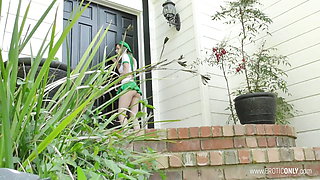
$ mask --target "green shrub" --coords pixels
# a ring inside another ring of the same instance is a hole
[[[102,114],[102,107],[93,106],[96,99],[113,90],[118,83],[127,76],[116,77],[112,75],[116,65],[104,66],[109,59],[105,59],[93,69],[89,67],[100,45],[107,33],[108,28],[104,31],[100,29],[83,55],[77,67],[73,70],[68,67],[67,77],[49,84],[48,77],[49,66],[56,56],[71,29],[89,4],[75,11],[68,24],[59,37],[55,38],[56,18],[48,31],[38,52],[31,57],[33,62],[29,72],[23,80],[17,77],[19,56],[53,7],[57,0],[53,0],[51,4],[40,18],[36,25],[27,32],[23,38],[22,34],[28,14],[30,3],[26,8],[22,21],[19,21],[21,6],[20,0],[16,15],[8,57],[4,57],[0,48],[0,149],[0,168],[5,167],[38,174],[42,177],[50,177],[54,179],[145,179],[153,168],[149,165],[156,156],[154,152],[138,153],[134,152],[127,147],[135,138],[144,138],[129,131],[130,126],[122,127],[118,130],[114,129],[106,129],[107,125],[117,117],[116,113],[106,120],[106,114]],[[50,100],[47,95],[55,86],[60,88]],[[108,100],[104,105],[108,105],[116,101],[123,94],[119,95]],[[47,55],[46,61],[36,76],[40,61]],[[150,70],[151,67],[143,67],[139,71]],[[2,1],[0,0],[0,10]]]

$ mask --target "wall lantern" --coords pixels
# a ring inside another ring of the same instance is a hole
[[[162,5],[163,7],[163,14],[164,16],[167,20],[170,26],[173,25],[175,26],[177,31],[179,31],[181,27],[180,17],[178,13],[176,13],[176,11],[175,4],[170,0],[166,0],[166,2]]]

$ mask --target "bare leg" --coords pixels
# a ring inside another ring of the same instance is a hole
[[[135,117],[139,109],[139,101],[141,96],[140,95],[140,94],[135,91],[134,90],[135,94],[132,98],[132,100],[130,105],[131,109],[130,107],[131,112],[130,113],[130,117]],[[133,120],[133,124],[134,130],[138,130],[140,129],[140,125],[138,121],[138,119],[134,118]]]
[[[128,93],[122,95],[119,99],[118,111],[119,115],[118,117],[121,124],[122,125],[126,125],[128,122],[126,116],[125,116],[127,111],[129,107],[133,96],[135,91],[131,91],[127,92]]]

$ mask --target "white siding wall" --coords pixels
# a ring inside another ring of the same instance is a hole
[[[320,141],[315,140],[320,138],[320,124],[319,120],[320,112],[320,75],[319,71],[320,67],[320,55],[319,51],[320,47],[320,0],[261,0],[262,8],[274,21],[270,28],[270,32],[274,35],[270,36],[261,35],[257,40],[267,40],[266,47],[274,47],[278,49],[277,53],[288,57],[292,67],[285,69],[289,76],[287,79],[289,87],[289,92],[293,95],[287,98],[301,113],[289,121],[295,127],[298,133],[298,146],[320,146]],[[200,27],[206,31],[202,37],[203,49],[210,49],[213,45],[224,37],[229,39],[235,43],[240,43],[236,36],[237,25],[231,26],[222,26],[218,22],[213,22],[207,17],[213,15],[219,2],[201,1],[203,8],[198,8],[201,9],[202,18],[206,18],[208,21],[202,20],[204,25]],[[210,109],[213,121],[222,123],[227,120],[224,109],[227,105],[226,100],[226,93],[224,83],[219,72],[210,70],[214,78],[209,86]],[[239,77],[231,77],[232,88],[238,87]],[[249,51],[255,46],[248,45]]]
[[[63,20],[62,22],[63,14],[63,0],[58,0],[58,1],[52,10],[47,17],[44,22],[36,32],[30,42],[25,48],[21,54],[21,57],[31,56],[31,50],[30,45],[31,43],[32,51],[35,55],[40,47],[43,40],[50,27],[53,22],[55,14],[56,8],[59,6],[57,13],[57,27],[56,32],[58,33],[62,31],[63,27]],[[11,39],[13,26],[14,26],[15,16],[19,1],[15,0],[7,1],[2,1],[3,3],[1,18],[0,27],[0,42],[1,42],[0,46],[3,50],[5,59],[7,58],[6,54],[7,54]],[[52,1],[32,0],[30,8],[28,18],[26,22],[23,35],[27,30],[28,26],[30,25],[29,33],[38,20],[49,5]],[[23,0],[20,13],[20,23],[23,16],[26,8],[29,2],[30,1]],[[61,59],[62,55],[62,50],[57,53],[57,58]],[[9,7],[9,2],[11,2],[10,5],[10,10]],[[6,29],[4,27],[6,23]]]
[[[155,105],[155,116],[156,121],[161,120],[182,120],[178,122],[175,122],[156,124],[156,127],[166,128],[167,127],[184,127],[205,125],[207,123],[202,118],[201,96],[199,84],[200,84],[199,77],[186,73],[169,70],[153,72],[153,89]],[[169,37],[170,39],[166,45],[162,59],[166,59],[170,60],[178,58],[182,54],[188,62],[192,62],[197,56],[196,39],[195,34],[193,8],[192,0],[177,0],[173,2],[176,4],[177,11],[180,15],[182,23],[181,31],[176,31],[174,26],[170,28],[162,14],[162,4],[165,2],[161,0],[154,0],[150,2],[150,18],[151,40],[152,61],[155,62],[159,61],[160,52],[162,48],[162,44],[165,37]],[[169,69],[180,68],[179,64],[173,64],[168,67]]]
[[[320,75],[319,71],[320,67],[320,55],[319,51],[320,47],[320,0],[297,0],[293,1],[287,0],[275,1],[265,0],[262,2],[269,5],[264,11],[270,15],[274,22],[270,30],[273,36],[268,38],[268,46],[278,48],[280,54],[287,55],[292,66],[286,70],[289,77],[288,79],[289,91],[294,95],[288,98],[290,102],[294,104],[296,108],[300,111],[299,115],[295,117],[291,120],[291,124],[294,125],[298,133],[298,137],[297,141],[299,146],[320,146],[320,141],[316,140],[320,138],[320,123],[319,119],[320,115]]]
[[[206,0],[198,1],[194,0],[197,26],[196,25],[197,33],[197,37],[199,40],[200,45],[199,58],[203,59],[208,56],[212,52],[212,48],[225,37],[225,26],[221,23],[212,21],[212,16],[220,7],[220,5],[225,1],[219,0]],[[201,92],[206,93],[204,98],[201,100],[205,101],[205,97],[207,100],[206,109],[209,113],[209,120],[211,125],[222,125],[226,124],[229,112],[224,109],[228,106],[227,92],[225,80],[220,69],[216,67],[210,67],[206,66],[201,68],[202,73],[207,73],[212,77],[207,86],[202,86],[204,90]]]

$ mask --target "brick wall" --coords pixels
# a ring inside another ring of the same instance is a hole
[[[161,152],[161,156],[157,159],[158,167],[166,175],[168,180],[189,180],[200,179],[204,180],[219,179],[255,179],[259,178],[266,179],[285,178],[290,179],[294,177],[305,178],[320,178],[320,148],[309,148],[295,147],[296,134],[294,128],[289,126],[275,125],[232,125],[228,126],[197,127],[183,128],[177,128],[161,130],[146,130],[145,133],[150,139],[146,141],[137,141],[132,144],[135,151],[141,151],[146,147],[150,147],[156,151]],[[160,174],[156,173],[150,178],[155,180],[160,179]],[[286,172],[295,170],[298,172]]]

